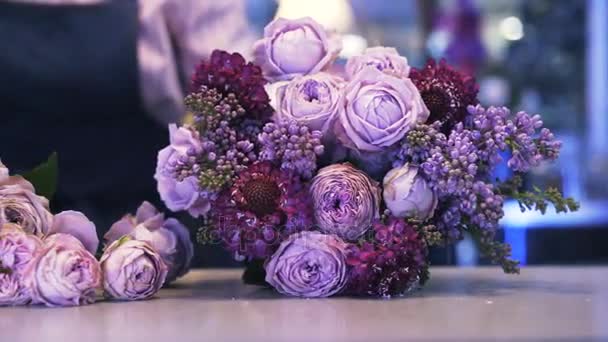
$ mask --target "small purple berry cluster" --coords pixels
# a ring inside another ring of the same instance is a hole
[[[311,179],[317,168],[317,157],[322,155],[324,151],[324,147],[321,142],[322,134],[320,131],[312,131],[306,126],[301,124],[294,120],[289,120],[285,119],[278,122],[267,123],[263,128],[262,132],[259,136],[259,141],[261,145],[260,160],[266,160],[275,161],[279,163],[282,169],[290,170],[294,171],[306,179]]]

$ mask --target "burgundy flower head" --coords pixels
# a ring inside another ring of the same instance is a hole
[[[422,69],[412,68],[409,76],[418,89],[426,106],[430,110],[429,124],[440,120],[443,124],[443,131],[448,134],[457,122],[463,122],[468,114],[467,109],[467,105],[475,105],[479,103],[477,96],[479,89],[474,77],[460,72],[450,67],[443,58],[438,64],[434,59],[429,59],[426,64]]]
[[[191,92],[197,92],[203,85],[217,90],[224,95],[235,94],[240,104],[252,118],[254,118],[265,121],[272,115],[272,110],[269,97],[264,88],[267,81],[263,76],[260,68],[250,62],[246,62],[242,55],[238,53],[230,53],[220,50],[214,50],[208,60],[203,60],[198,66],[192,78]]]
[[[347,253],[347,263],[350,267],[350,278],[348,286],[348,292],[354,295],[387,297],[404,294],[419,282],[424,280],[427,266],[426,261],[427,250],[426,245],[415,230],[402,219],[391,217],[384,223],[377,221],[373,226],[374,237],[371,242],[365,242],[360,245],[351,245]]]
[[[257,162],[238,174],[231,187],[221,193],[215,204],[215,209],[211,216],[211,226],[237,259],[245,258],[250,259],[265,258],[271,255],[282,240],[292,233],[313,228],[312,209],[307,188],[294,173],[276,168],[269,162]]]

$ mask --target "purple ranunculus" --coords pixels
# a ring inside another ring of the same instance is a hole
[[[266,274],[266,281],[279,292],[286,295],[313,298],[332,296],[340,292],[345,286],[347,281],[345,252],[347,245],[338,237],[331,235],[326,235],[319,232],[307,231],[293,234],[283,241],[276,252],[272,255],[265,266]]]
[[[315,221],[320,230],[328,234],[334,234],[348,241],[356,240],[365,233],[372,223],[379,215],[381,192],[377,182],[373,180],[363,172],[346,163],[342,164],[334,164],[320,169],[312,181],[310,191],[314,205],[314,213]]]
[[[325,30],[322,26],[308,17],[293,20],[289,19],[279,18],[267,25],[264,31],[264,37],[254,44],[254,54],[256,63],[261,65],[267,77],[276,80],[287,80],[299,75],[313,74],[327,68],[338,55],[342,47],[338,36]]]
[[[343,80],[336,76],[325,73],[317,73],[312,75],[300,76],[281,86],[277,89],[276,96],[277,97],[276,112],[277,119],[291,119],[307,126],[311,129],[320,131],[325,135],[331,127],[335,119],[344,108],[343,96],[341,89],[343,85]]]
[[[193,157],[202,150],[201,142],[195,132],[188,129],[171,124],[169,125],[170,137],[170,145],[160,151],[158,155],[158,161],[155,176],[159,193],[166,206],[174,212],[178,211],[187,210],[192,216],[197,217],[204,215],[210,210],[210,202],[208,198],[202,194],[197,178],[194,176],[190,176],[183,179],[177,179],[177,173],[175,169],[178,164],[183,161]]]
[[[102,276],[99,263],[77,238],[68,234],[58,233],[50,236],[44,240],[43,246],[37,253],[25,272],[26,283],[32,294],[33,302],[51,307],[66,306],[74,306],[93,303],[95,299],[95,292],[101,283]]]
[[[105,295],[111,299],[120,300],[139,300],[148,298],[154,295],[164,285],[168,270],[159,253],[148,243],[144,241],[135,240],[127,236],[113,242],[106,249],[100,260],[103,274],[103,284]]]
[[[418,172],[418,167],[406,164],[388,172],[384,178],[383,183],[383,195],[385,204],[394,216],[399,218],[408,217],[412,217],[424,221],[432,216],[437,205],[438,199],[436,194]]]
[[[83,213],[75,211],[64,211],[54,216],[52,225],[48,235],[62,233],[71,235],[78,239],[91,254],[95,254],[99,245],[99,238],[98,238],[95,224],[86,217]]]
[[[429,116],[429,112],[415,86],[409,79],[396,77],[382,72],[374,68],[365,68],[348,83],[345,89],[345,98],[346,110],[339,115],[335,127],[337,136],[344,145],[356,151],[363,152],[381,152],[392,146],[403,139],[405,135],[416,123],[425,122]]]
[[[375,68],[383,72],[391,74],[398,77],[405,78],[409,76],[410,67],[406,58],[400,55],[395,48],[389,47],[379,47],[367,48],[362,55],[350,57],[347,63],[345,69],[348,79],[351,79],[362,70],[369,67]]]
[[[0,306],[25,305],[31,300],[31,295],[29,290],[24,281],[24,273],[37,251],[41,247],[42,243],[38,237],[24,232],[21,228],[14,224],[6,223],[0,227]]]
[[[148,242],[154,249],[158,251],[168,268],[168,272],[166,283],[170,283],[177,278],[183,276],[189,271],[191,262],[193,255],[193,244],[191,240],[189,230],[181,223],[177,220],[172,218],[166,219],[150,202],[143,202],[137,211],[136,216],[127,215],[115,223],[105,235],[104,239],[107,245],[108,245],[126,235],[130,236],[135,239]]]
[[[49,210],[49,204],[47,199],[36,195],[33,185],[23,178],[19,176],[12,176],[0,180],[0,225],[4,223],[13,223],[19,226],[27,232],[41,237],[47,234],[52,224],[53,217]]]

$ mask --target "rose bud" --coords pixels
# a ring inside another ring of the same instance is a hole
[[[348,79],[352,79],[355,75],[365,68],[372,67],[386,73],[389,73],[395,76],[405,78],[409,76],[410,67],[406,58],[400,55],[395,48],[389,47],[378,47],[367,48],[362,55],[352,57],[348,59],[345,69]]]
[[[0,178],[0,225],[4,223],[13,223],[19,226],[28,233],[41,237],[48,233],[51,226],[53,217],[49,210],[49,204],[47,199],[36,195],[33,185],[23,178],[19,176],[12,176],[4,179]]]
[[[101,270],[98,262],[92,254],[86,250],[83,244],[73,236],[68,234],[58,233],[46,238],[42,247],[38,252],[25,272],[26,283],[32,292],[33,302],[51,307],[66,306],[75,306],[93,303],[95,299],[95,290],[101,285]]]
[[[31,301],[31,295],[24,281],[23,275],[25,270],[42,244],[39,238],[33,235],[25,233],[21,228],[13,224],[7,223],[0,227],[0,306],[23,305]]]
[[[100,260],[104,277],[103,286],[106,297],[117,300],[137,300],[146,299],[152,296],[159,291],[165,281],[168,270],[160,255],[147,242],[134,240],[127,235],[108,246]]]
[[[334,164],[320,169],[312,181],[310,188],[310,192],[314,206],[314,215],[315,221],[321,231],[330,234],[334,234],[348,241],[354,241],[364,234],[371,225],[373,220],[379,217],[379,212],[381,196],[381,191],[377,183],[364,173],[349,164]]]
[[[419,173],[417,167],[406,164],[389,171],[384,178],[383,183],[383,197],[386,205],[393,215],[397,217],[409,217],[423,221],[431,217],[433,214],[438,202],[438,197]]]
[[[338,293],[343,289],[347,282],[345,253],[347,244],[336,236],[323,234],[318,232],[307,231],[294,234],[281,243],[278,249],[271,257],[265,267],[266,273],[266,281],[279,292],[286,295],[314,298],[331,296]]]
[[[167,284],[184,275],[189,271],[194,249],[190,236],[189,230],[181,223],[177,220],[172,218],[166,219],[150,202],[143,202],[137,211],[136,216],[127,215],[113,225],[104,237],[105,241],[107,245],[124,236],[128,235],[137,240],[146,241],[160,254],[168,268],[168,275],[165,283]]]
[[[342,47],[339,37],[326,31],[322,26],[309,17],[292,20],[281,18],[276,19],[265,27],[264,36],[254,44],[254,55],[256,64],[260,65],[268,78],[272,80],[288,80],[300,75],[312,74],[326,69],[337,57]]]

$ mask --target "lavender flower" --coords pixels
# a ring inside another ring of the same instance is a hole
[[[2,181],[7,178],[9,177],[9,171],[7,167],[3,164],[1,160],[0,161],[0,181]]]
[[[317,166],[317,157],[321,156],[324,151],[324,147],[321,142],[322,134],[320,131],[311,131],[308,127],[301,124],[294,120],[283,119],[277,123],[269,123],[264,126],[262,133],[259,134],[258,138],[261,145],[260,159],[272,161],[280,165],[281,169],[288,170],[292,170],[306,179],[310,179],[316,170]]]
[[[60,233],[68,234],[73,236],[78,239],[91,254],[95,254],[99,245],[99,240],[97,234],[96,227],[94,223],[88,219],[85,215],[80,212],[72,211],[64,211],[54,216],[53,224],[49,232],[49,235]]]
[[[383,196],[385,204],[394,216],[399,217],[411,217],[423,221],[431,217],[436,209],[438,201],[437,196],[425,180],[419,173],[418,167],[406,164],[388,172],[384,178],[383,183]]]
[[[359,72],[365,68],[369,67],[373,67],[381,71],[392,74],[396,76],[405,78],[409,76],[410,68],[406,57],[400,56],[395,48],[378,46],[378,47],[367,48],[362,55],[349,58],[345,67],[346,74],[350,80]]]

